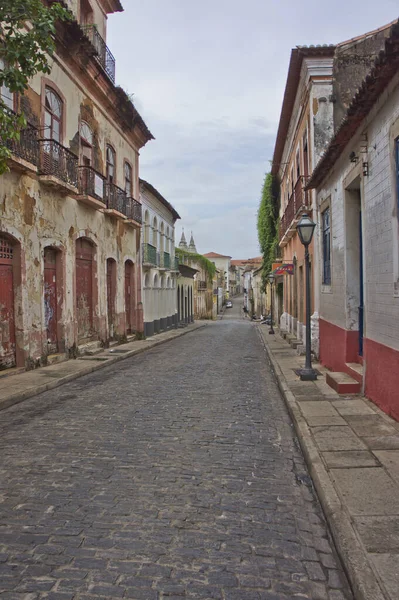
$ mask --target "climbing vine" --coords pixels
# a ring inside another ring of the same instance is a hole
[[[71,18],[71,12],[56,1],[47,7],[41,0],[1,0],[0,5],[0,87],[9,94],[23,94],[27,88],[29,79],[38,73],[50,74],[51,68],[50,60],[55,50],[55,28],[57,20],[66,20]],[[21,129],[27,124],[24,115],[16,115],[9,110],[0,95],[0,175],[8,170],[7,161],[11,154],[7,146],[10,141],[19,139]]]
[[[279,251],[278,203],[278,186],[271,173],[267,173],[264,180],[258,212],[257,219],[258,240],[263,257],[262,270],[262,279],[264,283],[268,274],[271,270],[272,263],[277,256]]]
[[[208,276],[210,282],[212,282],[216,272],[216,268],[215,264],[202,255],[200,254],[187,251],[180,248],[175,248],[176,255],[179,259],[184,261],[184,259],[191,262],[199,264]]]

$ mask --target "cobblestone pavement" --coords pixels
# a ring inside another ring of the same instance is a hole
[[[0,599],[95,600],[121,597],[138,600],[181,600],[185,598],[233,600],[261,600],[307,598],[315,600],[341,600],[351,597],[331,545],[320,508],[312,490],[303,459],[288,416],[272,376],[254,326],[232,310],[229,317],[137,357],[116,364],[2,412],[0,427]]]

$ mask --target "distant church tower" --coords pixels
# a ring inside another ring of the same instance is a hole
[[[196,255],[197,251],[194,240],[192,232],[191,233],[191,237],[188,249],[190,251],[188,252],[195,253]]]
[[[186,239],[184,234],[184,230],[183,230],[181,238],[179,245],[179,249],[180,248],[184,250],[186,250],[188,249]]]

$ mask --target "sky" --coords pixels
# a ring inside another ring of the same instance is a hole
[[[125,12],[109,16],[107,43],[115,57],[117,83],[133,96],[133,102],[156,139],[145,146],[140,153],[140,177],[148,181],[176,208],[182,219],[176,223],[176,239],[178,243],[183,227],[188,241],[192,230],[199,253],[212,251],[238,258],[249,258],[260,254],[257,238],[256,217],[264,175],[270,169],[291,51],[297,45],[337,43],[377,28],[399,17],[398,0],[329,0],[244,0],[122,0]]]

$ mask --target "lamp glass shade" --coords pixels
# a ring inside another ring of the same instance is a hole
[[[275,279],[275,277],[274,273],[270,273],[268,276],[268,277],[270,284],[274,284],[273,283]]]
[[[310,244],[311,242],[316,225],[307,214],[303,214],[297,226],[298,235],[299,235],[301,243],[306,246]]]

